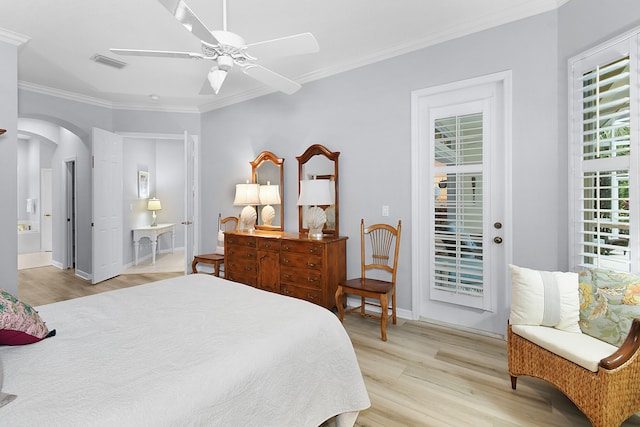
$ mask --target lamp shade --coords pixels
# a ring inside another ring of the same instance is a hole
[[[160,200],[156,198],[151,198],[150,200],[149,198],[147,209],[150,211],[155,211],[160,210],[162,209]]]
[[[214,66],[211,69],[208,75],[208,79],[210,84],[216,95],[218,94],[225,79],[227,75],[227,71]]]
[[[239,206],[256,205],[260,204],[259,191],[259,184],[242,183],[244,184],[237,184],[234,202],[234,206]]]
[[[261,185],[259,190],[259,194],[260,204],[265,205],[280,204],[281,202],[280,196],[279,185],[270,185],[269,183],[266,185]]]
[[[300,180],[300,193],[297,205],[301,206],[324,205],[332,205],[330,186],[331,181],[324,179],[316,179],[312,180]]]

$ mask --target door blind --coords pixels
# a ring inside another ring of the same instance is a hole
[[[435,120],[435,147],[434,183],[436,196],[434,218],[434,234],[435,240],[433,285],[435,289],[473,296],[483,296],[483,173],[483,113],[475,113],[443,118]]]

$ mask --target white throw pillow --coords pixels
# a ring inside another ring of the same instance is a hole
[[[569,332],[581,333],[579,326],[579,282],[577,273],[569,272],[551,272],[541,271],[510,265],[512,280],[512,298],[510,318],[510,323],[514,325],[534,325],[554,327]]]
[[[221,230],[219,230],[217,240],[217,246],[215,252],[217,254],[224,255],[224,232]]]

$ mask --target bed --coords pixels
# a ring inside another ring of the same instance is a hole
[[[353,426],[359,410],[368,408],[370,403],[350,339],[333,313],[311,303],[264,291],[204,274],[194,274],[37,307],[39,314],[57,335],[33,344],[18,346],[0,346],[4,382],[0,381],[2,392],[17,394],[17,399],[0,408],[1,424],[14,426],[274,426],[317,427],[330,418],[339,426]]]

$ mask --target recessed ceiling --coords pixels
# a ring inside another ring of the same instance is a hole
[[[157,0],[113,0],[103,1],[69,0],[60,1],[44,0],[0,0],[0,40],[27,40],[19,47],[18,68],[19,85],[23,88],[120,108],[167,109],[178,111],[204,111],[266,94],[274,91],[237,70],[232,70],[218,95],[200,93],[211,65],[208,60],[199,60],[118,56],[108,49],[117,48],[201,52],[199,40],[183,28]],[[312,32],[320,45],[319,53],[280,58],[260,58],[260,63],[276,72],[303,84],[307,82],[501,24],[554,9],[568,0],[315,0],[227,0],[228,30],[238,34],[250,43],[306,32]],[[185,0],[197,16],[212,30],[223,29],[223,0]],[[127,65],[120,69],[95,62],[91,58],[97,54],[123,62]]]

